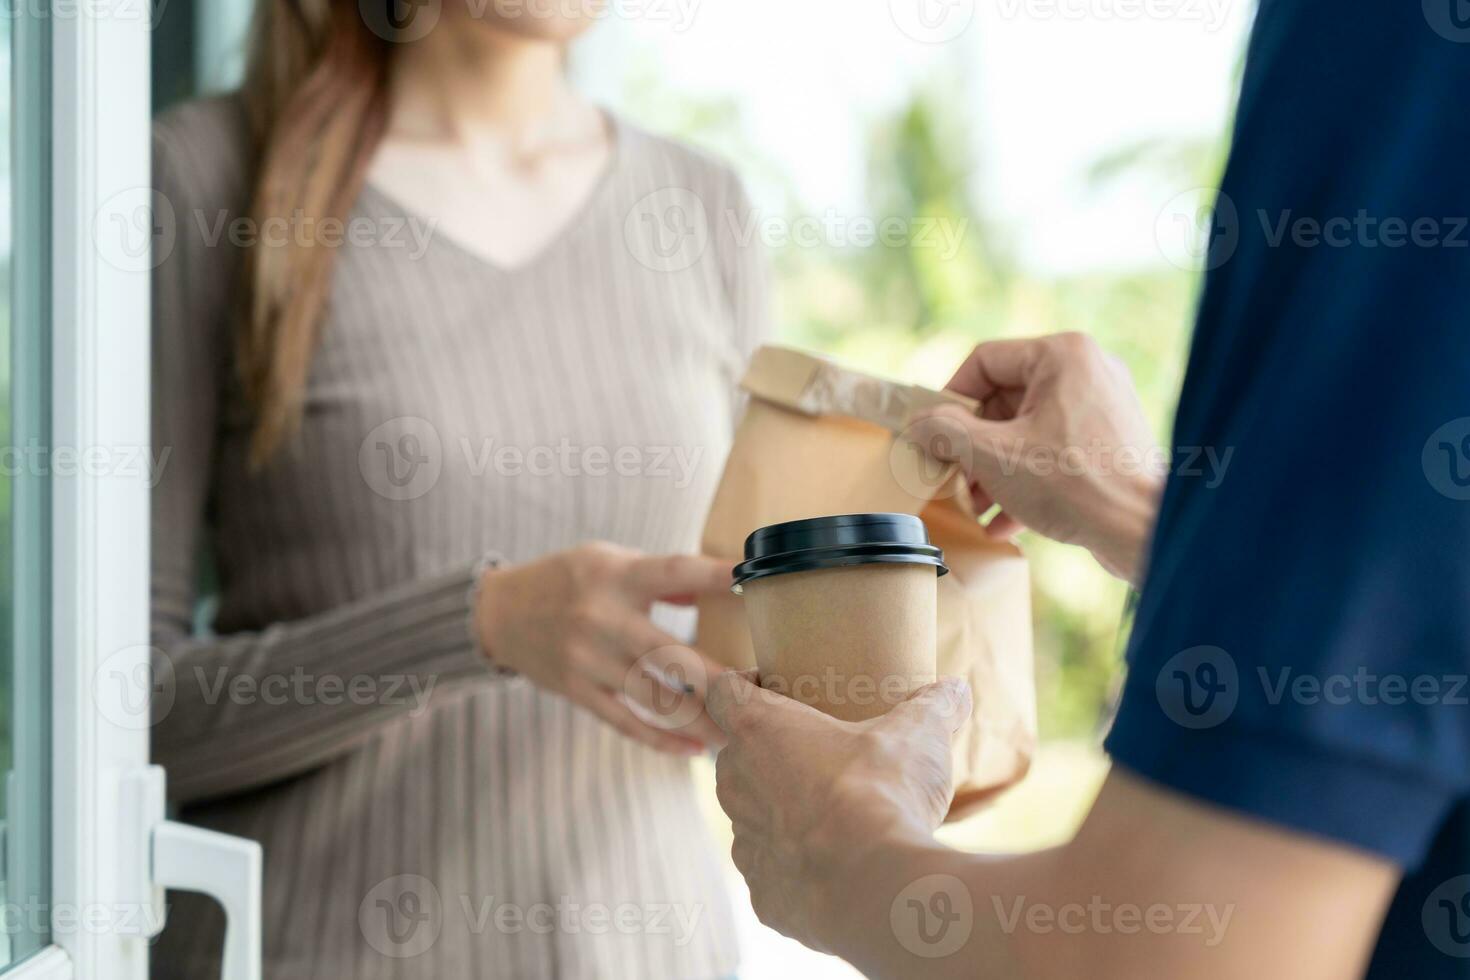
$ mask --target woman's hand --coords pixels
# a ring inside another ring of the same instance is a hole
[[[475,616],[482,647],[493,661],[586,708],[628,737],[661,751],[690,755],[724,744],[724,737],[703,708],[709,685],[723,668],[657,628],[648,617],[653,601],[689,604],[698,595],[727,592],[731,582],[730,563],[702,556],[682,555],[651,556],[606,543],[592,543],[529,563],[487,570],[481,582]]]
[[[996,341],[978,345],[946,387],[982,402],[980,418],[950,404],[921,414],[907,435],[938,458],[958,463],[969,478],[977,510],[1001,507],[987,527],[995,537],[1010,537],[1023,526],[1058,541],[1085,546],[1113,575],[1139,583],[1144,548],[1156,517],[1167,465],[1151,434],[1125,366],[1084,334],[1063,333],[1033,339]]]
[[[863,722],[842,722],[801,703],[756,686],[754,671],[726,671],[711,689],[709,713],[730,739],[717,758],[717,795],[733,826],[732,859],[750,888],[753,907],[762,922],[815,949],[830,950],[835,935],[831,919],[849,906],[851,884],[862,881],[861,866],[868,853],[904,842],[929,842],[952,800],[951,738],[971,713],[971,690],[965,681],[951,677],[922,688],[881,717]]]

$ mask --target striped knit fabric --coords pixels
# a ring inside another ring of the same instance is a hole
[[[237,102],[225,99],[186,104],[155,123],[155,187],[162,196],[155,282],[154,452],[168,454],[153,501],[153,619],[158,668],[153,747],[184,821],[261,841],[265,852],[265,957],[267,978],[712,978],[732,973],[738,956],[720,874],[684,760],[647,751],[561,698],[489,669],[469,630],[475,564],[488,552],[523,562],[594,539],[658,552],[693,551],[732,435],[736,375],[766,326],[767,298],[759,249],[739,233],[748,208],[732,174],[706,157],[618,122],[610,170],[573,224],[528,265],[508,271],[477,257],[375,189],[365,190],[343,232],[322,342],[311,369],[300,436],[261,473],[246,467],[250,421],[230,362],[237,290],[249,154]],[[223,922],[212,903],[172,893],[169,925],[154,951],[154,975],[195,980],[216,976]],[[204,556],[217,568],[218,610],[209,636],[191,629]],[[686,635],[690,624],[659,606],[660,625]]]

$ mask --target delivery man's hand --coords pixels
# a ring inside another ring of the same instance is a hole
[[[923,689],[882,717],[863,723],[842,722],[753,684],[754,672],[727,671],[710,687],[707,710],[729,737],[717,760],[718,798],[733,824],[732,858],[748,884],[759,920],[814,949],[843,957],[873,980],[921,980],[1173,976],[1220,980],[1278,976],[1317,980],[1360,976],[1400,873],[1387,859],[1182,796],[1115,766],[1075,840],[1057,848],[1013,855],[961,853],[933,840],[950,798],[950,740],[972,710],[969,686],[952,678]]]
[[[959,463],[969,477],[977,509],[1002,508],[988,526],[994,536],[1008,537],[1024,526],[1053,539],[1087,547],[1111,573],[1138,583],[1144,548],[1155,518],[1167,466],[1151,435],[1126,368],[1084,334],[1066,333],[1033,339],[997,341],[978,345],[946,387],[982,402],[982,417],[976,417],[955,406],[942,406],[920,414],[908,435],[939,458]]]
[[[952,799],[951,737],[971,713],[971,691],[966,682],[952,677],[923,688],[880,718],[858,723],[838,721],[803,704],[754,685],[754,671],[727,671],[712,684],[707,703],[710,715],[730,739],[717,758],[717,795],[734,828],[733,861],[748,883],[754,909],[762,922],[814,948],[824,948],[833,916],[841,916],[845,901],[829,892],[854,863],[901,840],[931,840]]]

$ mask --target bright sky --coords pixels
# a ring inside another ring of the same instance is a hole
[[[650,68],[667,92],[701,98],[732,97],[741,108],[748,141],[783,171],[807,214],[864,215],[862,153],[863,136],[869,121],[903,102],[915,83],[953,61],[963,63],[971,89],[956,110],[968,114],[978,167],[972,183],[988,215],[998,220],[1028,266],[1040,273],[1130,268],[1167,261],[1155,224],[1194,182],[1143,175],[1099,189],[1087,186],[1087,171],[1100,157],[1143,139],[1212,139],[1223,132],[1233,95],[1234,75],[1256,0],[602,0],[609,9],[602,23],[574,48],[575,75],[589,93],[637,119],[646,111],[630,95],[628,80]],[[211,0],[217,52],[231,48],[243,24],[249,0]],[[581,6],[591,0],[495,0],[505,4]],[[777,195],[755,183],[752,190],[769,211],[782,205]],[[222,60],[218,53],[201,58],[206,65]]]
[[[1040,272],[1139,266],[1162,261],[1153,226],[1164,205],[1190,185],[1164,186],[1157,180],[1136,180],[1100,194],[1085,187],[1086,171],[1100,156],[1143,138],[1215,137],[1226,124],[1237,62],[1254,4],[1247,0],[611,0],[614,11],[577,49],[577,75],[593,94],[638,117],[623,85],[630,63],[653,61],[662,85],[693,96],[733,95],[741,106],[750,139],[789,174],[806,210],[863,213],[861,143],[866,121],[901,102],[915,82],[950,59],[962,59],[972,80],[968,105],[980,166],[974,183],[989,213],[999,217],[1027,263]]]
[[[604,0],[610,13],[574,50],[575,74],[590,94],[638,119],[641,107],[629,97],[628,78],[650,65],[666,91],[701,97],[732,96],[741,107],[749,143],[784,171],[808,214],[865,215],[861,147],[867,122],[902,102],[916,82],[953,60],[964,64],[972,88],[958,110],[969,114],[978,165],[973,188],[1029,266],[1040,273],[1131,268],[1166,261],[1155,224],[1191,183],[1142,176],[1097,190],[1085,182],[1089,167],[1110,152],[1144,139],[1214,138],[1223,132],[1233,95],[1234,75],[1256,0]],[[231,44],[250,0],[211,0],[222,51]],[[582,5],[590,0],[495,0],[502,3]],[[773,211],[782,202],[756,183],[757,199]]]

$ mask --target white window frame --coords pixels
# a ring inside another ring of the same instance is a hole
[[[47,555],[50,566],[49,663],[22,659],[17,666],[34,672],[49,665],[51,699],[49,770],[51,891],[47,909],[51,945],[0,972],[4,980],[147,980],[150,938],[162,927],[165,886],[214,896],[226,911],[223,980],[260,980],[261,853],[258,844],[165,820],[163,770],[148,764],[151,679],[149,578],[150,377],[150,296],[154,226],[173,217],[152,192],[150,148],[152,3],[148,0],[85,4],[55,0],[48,6],[17,4],[14,35],[25,92],[15,111],[20,224],[42,240],[16,243],[26,275],[15,299],[23,341],[46,347],[50,366],[48,469],[17,481],[17,495],[32,504],[45,495],[50,528],[17,527],[17,548],[22,555]],[[36,430],[46,400],[26,375],[12,392],[26,425]],[[40,826],[10,827],[20,842],[42,837]],[[28,603],[27,635],[45,632]]]
[[[201,892],[217,898],[227,917],[222,963],[223,980],[259,980],[261,973],[261,851],[256,843],[164,820],[164,772],[149,765],[149,506],[150,414],[150,296],[154,223],[174,220],[151,191],[151,0],[117,0],[102,4],[53,3],[50,9],[50,267],[51,449],[72,451],[83,464],[50,473],[51,643],[51,946],[4,972],[4,980],[147,980],[150,938],[162,927],[165,887]],[[16,26],[35,30],[35,10],[22,10]],[[89,454],[100,450],[101,464],[88,463]],[[56,927],[62,911],[71,927]],[[90,926],[99,912],[103,928]]]
[[[146,194],[150,184],[150,4],[145,0],[118,3],[53,5],[51,23],[52,219],[52,446],[75,449],[149,446],[149,276],[146,265],[128,269],[106,259],[95,234],[104,211]],[[82,913],[95,908],[126,914],[136,891],[119,880],[129,845],[119,830],[130,823],[120,799],[124,780],[148,764],[148,730],[112,724],[108,719],[126,717],[105,702],[126,692],[98,681],[101,669],[124,670],[147,663],[149,601],[148,490],[143,473],[93,472],[82,466],[75,475],[52,481],[52,908]],[[50,948],[6,974],[19,980],[147,980],[146,937],[119,929],[57,929]]]

